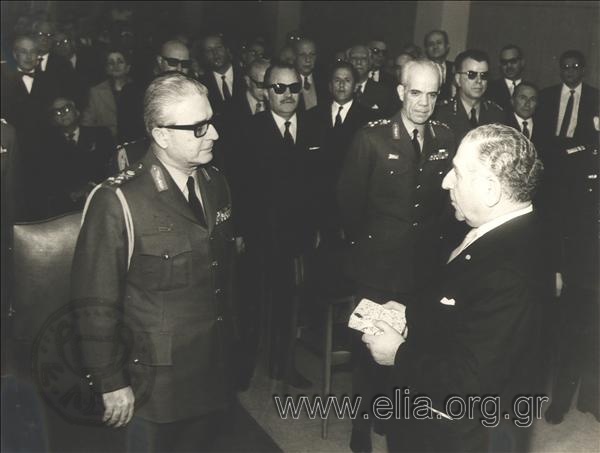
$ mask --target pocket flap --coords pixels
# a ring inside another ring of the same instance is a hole
[[[147,235],[141,236],[139,240],[140,248],[140,255],[164,256],[166,255],[175,256],[187,252],[191,252],[191,244],[188,236],[183,234],[163,233]]]

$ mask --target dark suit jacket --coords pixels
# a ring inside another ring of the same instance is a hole
[[[368,79],[364,88],[364,92],[360,95],[355,96],[355,99],[361,104],[368,109],[373,110],[378,117],[387,117],[393,115],[398,110],[399,101],[397,93],[388,86]]]
[[[538,153],[541,157],[543,153],[543,148],[545,141],[546,136],[545,133],[547,131],[542,130],[542,125],[536,115],[531,118],[533,125],[533,132],[529,138],[534,144]],[[511,109],[505,111],[505,119],[503,123],[508,126],[512,127],[518,131],[522,133],[522,124],[518,124],[513,110]]]
[[[506,111],[512,109],[511,96],[507,86],[504,78],[501,79],[493,80],[488,83],[488,86],[485,94],[486,98],[492,100]]]
[[[421,303],[407,308],[408,333],[407,342],[399,347],[395,360],[395,383],[397,387],[410,386],[410,395],[423,394],[430,398],[435,409],[445,412],[445,402],[450,395],[457,395],[466,400],[467,395],[481,396],[490,395],[500,396],[501,407],[497,414],[512,413],[511,405],[515,395],[536,395],[534,380],[537,376],[542,316],[541,298],[544,278],[544,254],[539,229],[534,214],[527,214],[499,226],[478,239],[444,267],[441,280],[423,299]],[[456,420],[444,428],[452,434],[448,439],[439,438],[446,451],[486,451],[489,433],[480,423],[481,415],[475,412],[473,419]]]
[[[261,222],[252,229],[256,232],[260,231],[268,249],[280,253],[295,255],[308,248],[314,233],[316,220],[314,214],[316,185],[311,178],[313,166],[318,162],[322,151],[318,131],[304,112],[297,112],[298,127],[295,145],[287,147],[273,117],[271,112],[261,112],[250,119],[246,133],[246,142],[248,147],[245,151],[249,178],[246,182],[246,193],[253,198],[246,203],[252,209],[261,211],[262,215],[253,214],[254,220]]]
[[[220,89],[215,79],[213,71],[209,70],[200,80],[201,83],[206,86],[209,92],[209,100],[214,113],[221,114],[226,113],[228,108],[238,99],[241,97],[245,97],[246,87],[242,72],[241,70],[233,66],[233,89],[231,101],[226,103],[222,97]]]
[[[352,241],[353,255],[349,270],[352,277],[363,285],[390,293],[412,293],[435,273],[441,233],[448,213],[448,193],[441,188],[442,179],[449,170],[456,147],[453,134],[447,126],[431,121],[425,128],[424,144],[420,159],[416,158],[410,137],[398,113],[389,120],[374,121],[358,131],[346,156],[337,187],[337,197],[347,237]]]
[[[555,148],[560,149],[592,142],[597,134],[593,125],[593,116],[598,115],[599,97],[598,89],[584,83],[582,85],[577,124],[573,138],[563,140],[557,139],[555,144]],[[539,103],[537,109],[544,127],[549,131],[549,135],[554,136],[556,131],[558,119],[560,103],[560,95],[563,85],[559,84],[542,90],[539,95]]]
[[[49,177],[48,187],[49,207],[49,215],[53,216],[82,209],[87,195],[93,187],[90,183],[95,184],[99,183],[109,175],[109,163],[115,149],[115,143],[107,128],[80,126],[79,140],[75,146],[67,141],[64,135],[55,129],[48,138],[46,152],[46,167]]]
[[[161,162],[150,151],[144,159],[117,178],[108,179],[93,196],[78,238],[73,263],[71,302],[77,306],[102,306],[109,316],[92,316],[78,321],[83,359],[93,389],[102,394],[131,385],[137,400],[135,414],[150,421],[166,423],[204,415],[226,408],[232,397],[231,343],[235,338],[235,321],[232,306],[232,273],[234,249],[230,199],[226,181],[220,172],[209,166],[198,168],[198,180],[208,227],[201,224]],[[128,267],[128,242],[122,206],[115,193],[120,188],[131,210],[134,233],[134,244],[131,262]],[[116,338],[120,320],[129,328],[129,353],[120,361],[115,358],[115,344],[105,339]]]

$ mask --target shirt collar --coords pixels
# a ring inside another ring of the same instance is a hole
[[[213,73],[216,79],[221,80],[222,76],[225,75],[227,81],[229,81],[233,80],[233,65],[230,65],[228,69],[223,74],[216,72],[213,71]]]
[[[349,111],[353,103],[353,99],[350,99],[347,103],[343,104],[343,105],[338,103],[334,100],[332,103],[332,112],[338,113],[336,112],[338,111],[340,106],[342,106],[345,108],[341,111],[345,112]]]
[[[476,228],[476,239],[481,237],[488,232],[511,220],[515,218],[532,212],[533,210],[532,204],[528,204],[527,206],[500,216],[490,221],[483,224]]]
[[[69,133],[63,133],[64,137],[68,140],[70,134],[74,134],[73,137],[74,141],[77,142],[79,141],[80,131],[80,127],[78,126],[75,130]]]
[[[187,197],[188,190],[187,189],[187,181],[189,176],[193,176],[197,183],[197,169],[191,175],[184,172],[180,169],[166,163],[158,157],[156,158],[162,163],[181,192]]]
[[[287,120],[277,114],[271,110],[271,113],[277,125],[280,130],[285,130],[285,122],[290,120],[290,128],[295,128],[297,124],[297,117],[295,113],[294,114],[289,120]]]
[[[562,86],[561,95],[565,95],[564,94],[570,95],[570,90],[574,88],[570,88],[565,84],[563,82]],[[582,83],[581,83],[576,87],[574,89],[574,95],[580,95],[581,93],[582,87]]]
[[[425,126],[423,125],[416,125],[405,116],[404,113],[401,113],[401,117],[403,124],[407,131],[410,138],[412,139],[413,135],[413,130],[417,128],[419,135],[419,137],[422,141],[424,138],[424,134]]]

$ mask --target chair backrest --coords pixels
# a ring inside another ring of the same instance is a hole
[[[25,341],[32,341],[51,314],[69,302],[71,269],[75,246],[80,229],[81,213],[76,212],[37,222],[15,224],[13,228],[13,310],[14,308],[12,331],[14,339]]]

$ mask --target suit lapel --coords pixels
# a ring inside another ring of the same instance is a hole
[[[212,179],[205,168],[198,168],[197,178],[202,198],[203,207],[209,231],[212,231],[215,225],[216,219],[216,200],[213,199],[214,193],[212,189]]]

